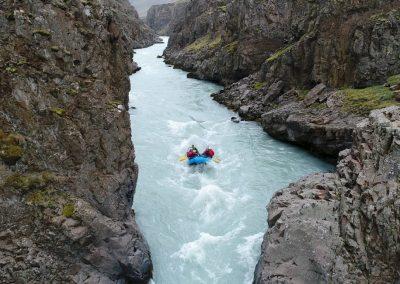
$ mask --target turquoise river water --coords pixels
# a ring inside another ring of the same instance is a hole
[[[275,192],[303,176],[313,172],[329,170],[331,166],[296,147],[282,143],[271,138],[254,122],[231,123],[230,118],[236,114],[211,100],[210,94],[221,89],[217,84],[186,78],[186,72],[169,67],[156,56],[162,54],[166,43],[135,51],[135,59],[143,69],[131,77],[130,105],[136,108],[131,110],[132,133],[136,151],[136,160],[140,168],[134,206],[138,223],[150,246],[154,268],[154,284],[227,283],[251,283],[255,266],[259,255],[263,235],[266,229],[266,206]],[[220,164],[212,163],[204,167],[191,167],[177,160],[191,144],[196,144],[201,151],[208,145],[215,149],[217,156],[223,160]]]

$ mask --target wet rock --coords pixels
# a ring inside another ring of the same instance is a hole
[[[235,123],[239,123],[241,121],[240,118],[236,117],[231,117],[231,121]]]

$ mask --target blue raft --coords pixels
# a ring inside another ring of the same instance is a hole
[[[197,165],[206,164],[213,159],[201,155],[190,159],[188,159],[188,165]]]

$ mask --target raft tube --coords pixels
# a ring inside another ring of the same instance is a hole
[[[210,160],[211,162],[211,158],[203,156],[199,156],[192,158],[188,160],[188,165],[194,165],[207,164]]]

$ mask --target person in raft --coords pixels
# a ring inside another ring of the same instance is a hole
[[[198,156],[199,156],[199,152],[197,148],[193,145],[192,145],[187,152],[187,157],[190,159],[194,158]]]
[[[213,157],[215,153],[214,150],[209,147],[208,146],[204,152],[203,152],[202,156],[210,158],[214,158]]]

